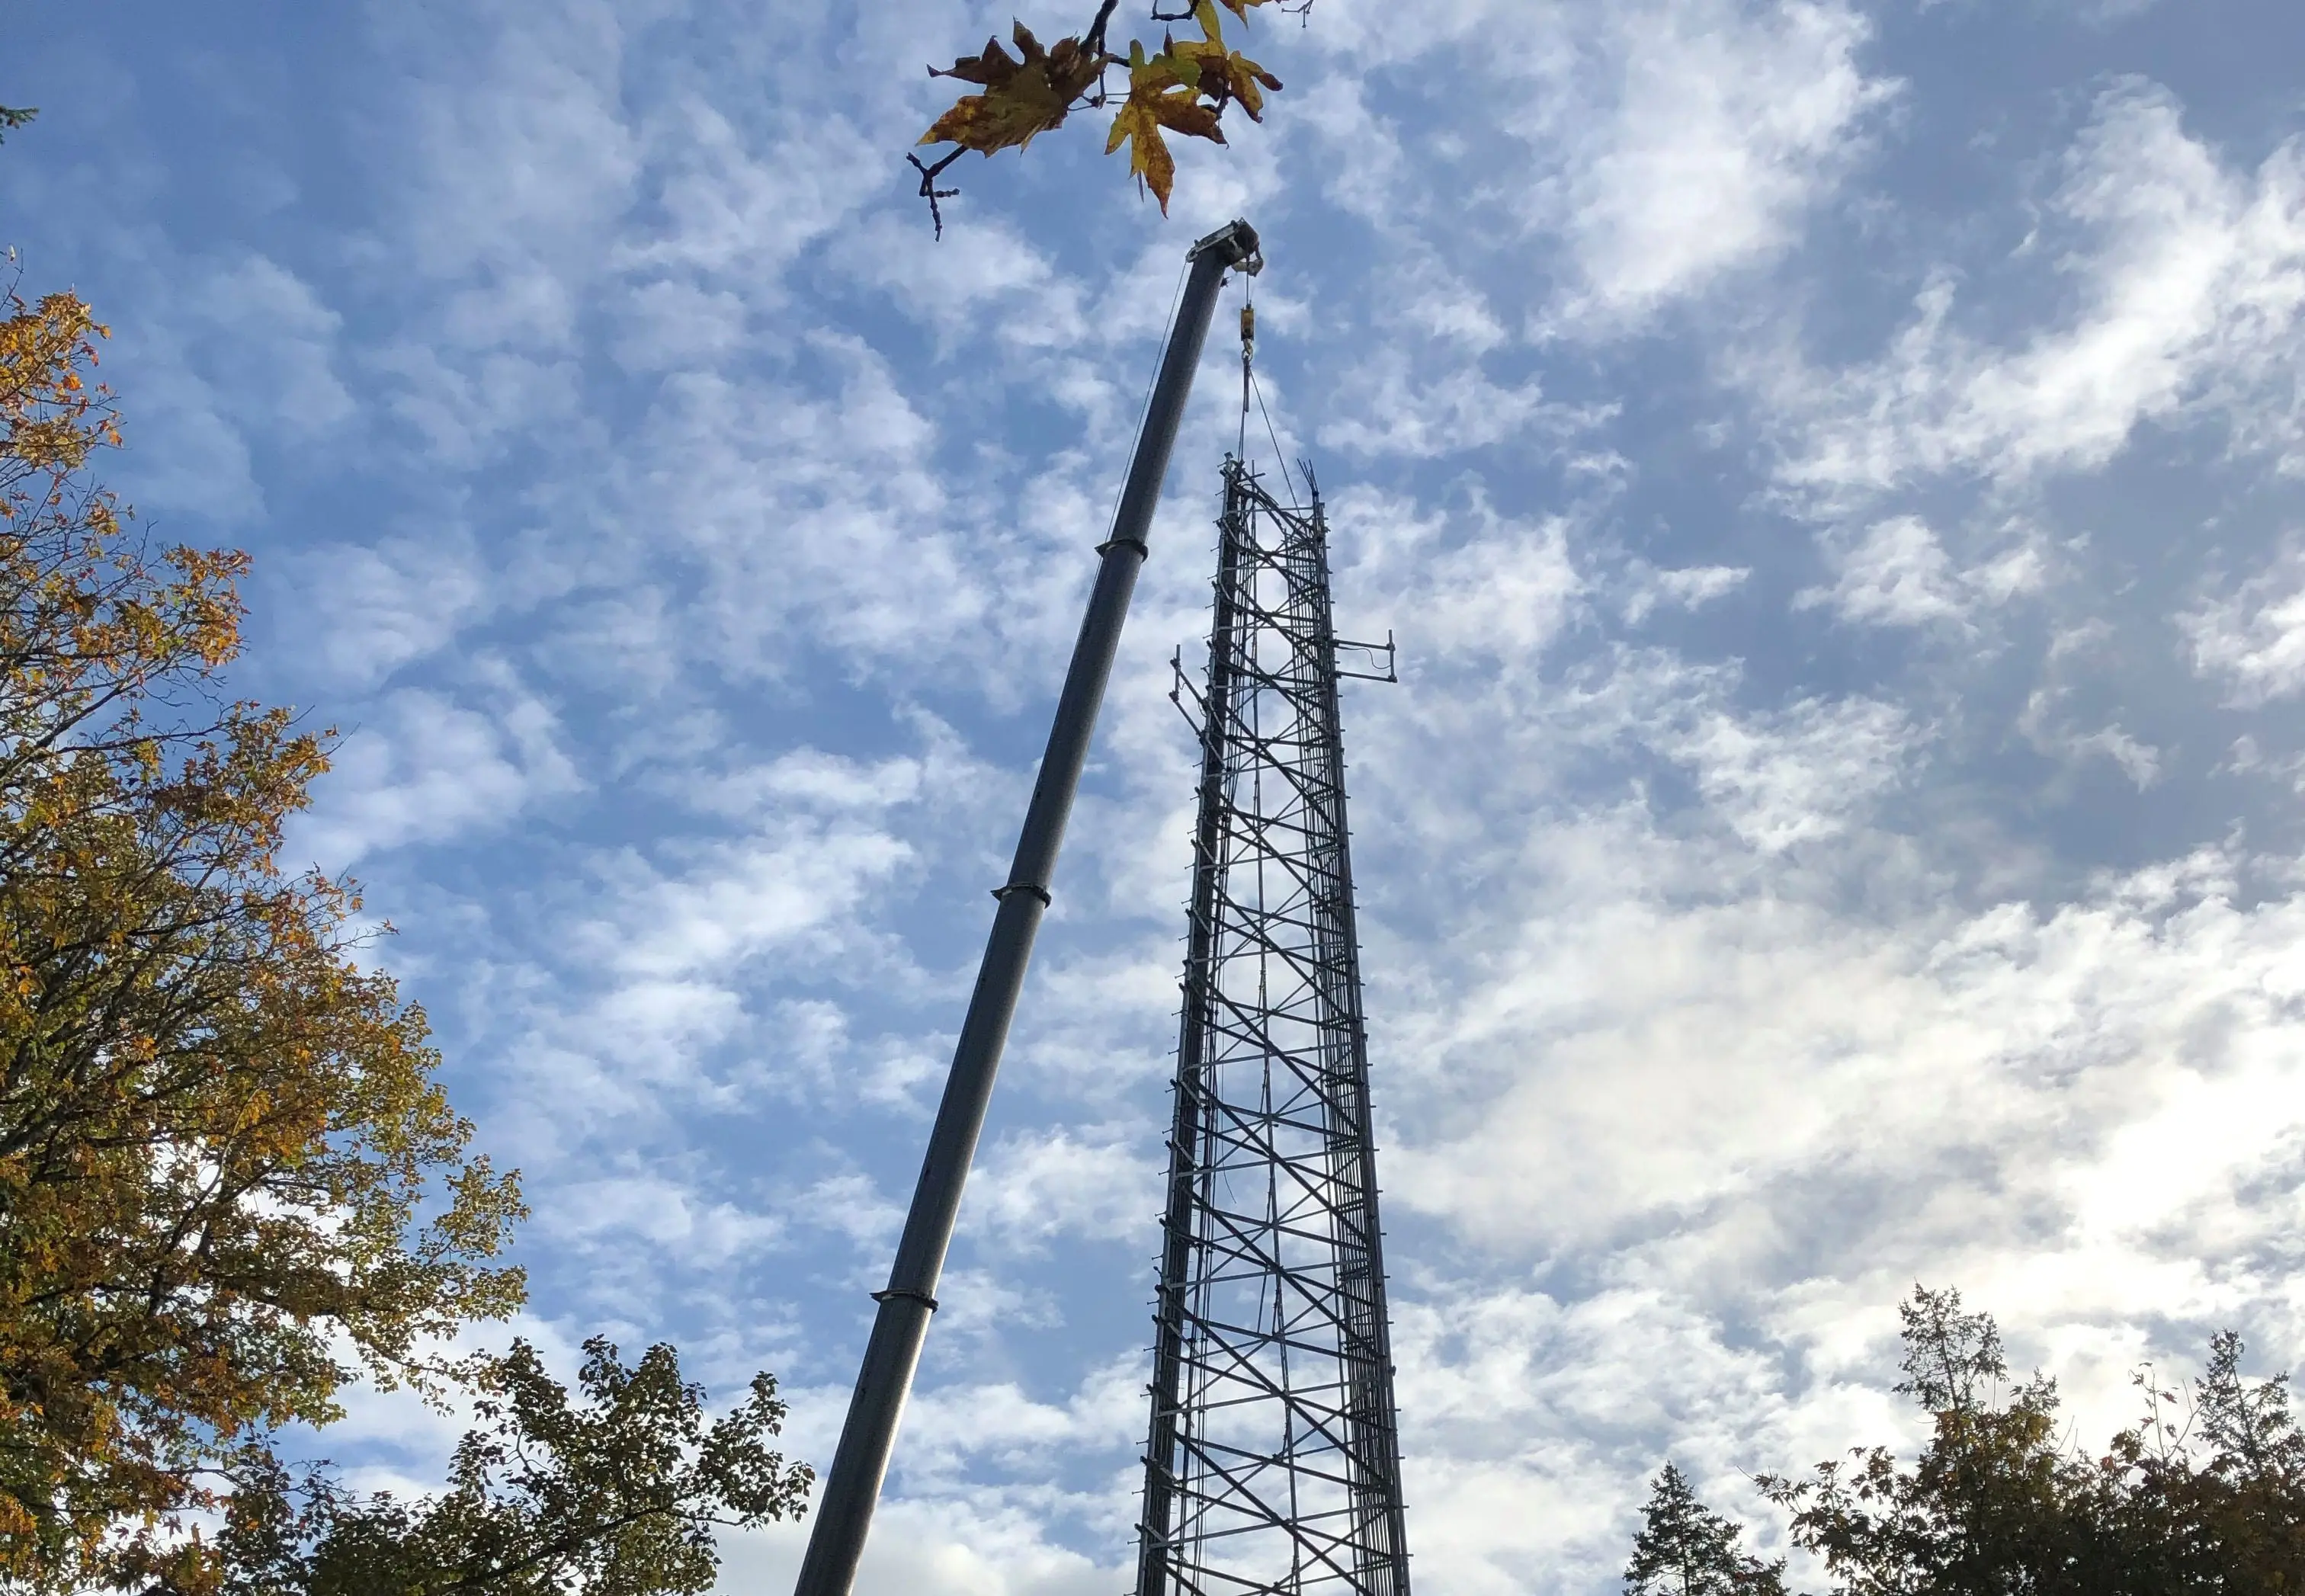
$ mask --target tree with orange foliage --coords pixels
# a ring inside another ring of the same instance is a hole
[[[281,869],[282,828],[327,763],[327,743],[282,709],[225,698],[217,675],[240,649],[242,554],[149,547],[88,471],[94,453],[118,442],[110,395],[91,379],[103,328],[73,294],[11,301],[0,327],[0,1585],[38,1591],[134,1583],[202,1590],[218,1578],[216,1552],[186,1517],[218,1503],[217,1469],[271,1425],[332,1419],[340,1388],[358,1376],[430,1388],[456,1373],[430,1346],[470,1320],[504,1317],[523,1300],[522,1274],[494,1261],[521,1206],[515,1179],[468,1153],[471,1129],[443,1096],[423,1014],[359,959],[358,899],[349,882]]]

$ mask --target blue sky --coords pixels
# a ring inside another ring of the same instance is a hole
[[[1430,1596],[1612,1591],[1646,1476],[1670,1455],[1721,1505],[1749,1502],[1744,1477],[1909,1430],[1892,1396],[1895,1300],[1915,1279],[1961,1285],[2102,1433],[2127,1415],[2131,1366],[2188,1370],[2216,1326],[2241,1328],[2267,1370],[2305,1355],[2296,1261],[2305,1132],[2305,140],[2293,10],[2275,2],[1319,0],[1308,27],[1260,21],[1252,48],[1289,82],[1263,128],[1186,155],[1171,221],[1136,199],[1084,129],[991,163],[968,158],[937,245],[900,158],[937,104],[921,65],[972,49],[1010,13],[957,0],[161,5],[14,5],[0,98],[44,109],[0,154],[0,220],[30,290],[77,286],[108,320],[129,443],[113,474],[159,535],[253,551],[254,640],[237,682],[345,734],[296,854],[359,873],[486,1144],[527,1174],[532,1338],[672,1339],[718,1391],[770,1366],[795,1397],[795,1449],[826,1460],[1109,510],[1186,243],[1235,213],[1263,231],[1260,367],[1284,444],[1314,455],[1331,497],[1341,624],[1401,641],[1402,684],[1352,689],[1346,707],[1416,1571]],[[1190,734],[1165,700],[1169,653],[1201,633],[1230,343],[1220,335],[1187,432],[967,1207],[863,1590],[1067,1596],[1125,1589],[1193,772]],[[372,1481],[435,1476],[455,1422],[365,1396],[326,1447]],[[797,1533],[731,1541],[725,1589],[786,1589]]]

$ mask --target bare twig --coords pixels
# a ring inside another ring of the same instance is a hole
[[[936,189],[933,180],[965,151],[956,148],[931,166],[924,166],[914,153],[907,153],[907,161],[922,174],[918,193],[927,200],[931,212],[935,238],[940,242],[942,226],[940,200],[943,198],[957,196],[958,189]]]

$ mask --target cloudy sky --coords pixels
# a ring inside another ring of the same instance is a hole
[[[1263,20],[1251,47],[1289,81],[1264,127],[1186,154],[1172,220],[1135,198],[1088,129],[961,166],[940,245],[900,161],[938,102],[921,65],[974,48],[1010,11],[974,0],[495,0],[76,6],[12,4],[0,98],[44,110],[0,155],[0,226],[30,291],[76,285],[108,320],[129,443],[112,474],[159,535],[253,550],[255,633],[238,685],[343,729],[342,754],[293,851],[360,875],[487,1145],[527,1173],[533,1338],[671,1339],[718,1392],[769,1366],[794,1396],[793,1446],[821,1463],[834,1436],[1188,241],[1237,213],[1263,231],[1261,369],[1283,445],[1314,456],[1331,494],[1342,624],[1401,639],[1403,683],[1346,700],[1415,1567],[1427,1596],[1611,1591],[1647,1474],[1671,1456],[1722,1506],[1750,1501],[1744,1476],[1898,1434],[1893,1304],[1915,1279],[1962,1286],[2102,1433],[2127,1414],[2130,1368],[2190,1369],[2213,1328],[2241,1328],[2263,1371],[2305,1358],[2298,1261],[2305,1105],[2305,121],[2289,0],[1318,0],[1308,27]],[[1165,662],[1203,628],[1229,341],[1219,335],[1179,457],[984,1145],[863,1590],[1080,1596],[1126,1590],[1194,760]],[[434,1475],[453,1426],[368,1399],[327,1446],[370,1480]],[[787,1590],[801,1541],[787,1532],[730,1543],[726,1590]],[[1087,19],[1033,0],[1044,37]]]

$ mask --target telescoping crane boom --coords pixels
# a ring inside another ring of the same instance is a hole
[[[1195,243],[1188,255],[1188,274],[1111,529],[1074,651],[1008,880],[995,894],[999,904],[887,1287],[873,1295],[879,1307],[842,1433],[816,1512],[795,1596],[849,1596],[929,1324],[964,1188],[1042,913],[1050,903],[1050,879],[1141,565],[1149,553],[1146,539],[1219,293],[1229,269],[1254,276],[1263,266],[1256,233],[1238,219]]]

